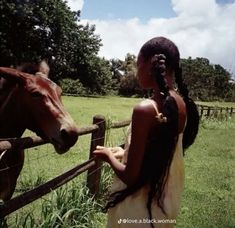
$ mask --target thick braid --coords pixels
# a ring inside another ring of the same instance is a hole
[[[164,54],[156,54],[152,57],[151,61],[152,65],[152,72],[155,77],[157,83],[158,83],[160,91],[163,93],[165,98],[169,95],[169,88],[167,82],[165,78],[166,70],[166,62],[165,64],[166,58]]]
[[[161,169],[161,175],[152,177],[150,183],[150,190],[148,194],[147,208],[149,215],[150,221],[152,218],[152,214],[151,207],[154,197],[156,197],[159,206],[164,214],[166,214],[162,200],[162,193],[163,193],[167,178],[169,174],[169,170],[171,162],[173,158],[174,150],[175,145],[178,138],[177,136],[178,128],[178,111],[175,99],[170,95],[169,91],[169,87],[165,76],[166,74],[166,56],[163,54],[156,54],[151,58],[152,68],[152,74],[155,78],[160,90],[163,94],[164,97],[162,114],[166,121],[162,121],[164,126],[161,130],[161,135],[165,140],[167,137],[166,147],[163,146],[160,150],[161,150],[163,157],[159,160],[164,164]],[[148,159],[155,162],[158,158],[152,158],[154,159]],[[150,173],[156,173],[156,170],[153,169]],[[154,167],[154,164],[151,165]],[[153,227],[153,224],[150,225]]]
[[[175,70],[175,80],[178,86],[179,91],[183,98],[186,105],[187,111],[187,123],[186,127],[184,131],[183,142],[183,148],[184,150],[188,148],[191,144],[192,145],[195,139],[198,132],[199,122],[199,115],[196,104],[194,102],[189,96],[189,92],[188,91],[187,86],[184,82],[183,84],[182,75],[182,71],[181,67],[177,66]]]
[[[180,94],[184,97],[182,98],[189,99],[189,92],[186,84],[183,82],[182,77],[182,68],[179,66],[177,66],[175,70],[175,81],[176,81]]]

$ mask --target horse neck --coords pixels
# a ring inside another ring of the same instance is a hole
[[[15,86],[3,92],[5,93],[0,94],[0,138],[19,137],[22,135],[26,128],[24,123],[25,118],[23,115],[24,107],[20,107],[20,101],[19,90],[17,86]]]

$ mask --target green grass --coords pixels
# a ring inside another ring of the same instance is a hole
[[[227,121],[205,120],[202,121],[198,137],[195,143],[186,153],[185,161],[186,171],[185,189],[182,202],[181,212],[177,220],[177,227],[234,227],[235,222],[234,193],[234,177],[235,137],[235,120],[234,118]]]
[[[219,121],[215,119],[208,120],[202,119],[198,137],[195,143],[186,153],[185,159],[186,173],[185,188],[182,202],[180,215],[177,219],[177,227],[234,227],[235,222],[234,195],[234,182],[235,128],[235,117],[226,121]],[[61,188],[8,216],[8,221],[9,227],[82,227],[100,228],[105,227],[106,219],[106,215],[100,211],[105,200],[103,196],[107,191],[112,179],[112,173],[107,165],[105,165],[103,171],[101,187],[101,195],[98,201],[93,201],[88,194],[85,186],[86,174],[83,174],[70,183]],[[51,145],[46,145],[31,149],[26,151],[26,155],[25,164],[17,185],[16,195],[41,183],[87,160],[89,156],[90,140],[90,135],[80,137],[76,145],[67,153],[63,155],[57,155]],[[141,99],[133,98],[107,97],[94,98],[88,97],[63,97],[64,104],[72,116],[79,127],[81,127],[91,124],[93,116],[97,114],[101,114],[105,116],[107,120],[117,121],[131,118],[132,107]],[[110,146],[116,146],[124,141],[126,129],[114,129],[109,131],[107,135],[106,144]],[[228,104],[218,103],[218,106],[225,106]]]

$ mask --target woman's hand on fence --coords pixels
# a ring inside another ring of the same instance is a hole
[[[96,148],[97,149],[93,151],[93,154],[98,158],[104,161],[108,162],[110,161],[110,157],[113,156],[114,156],[111,150],[111,148],[101,146],[97,146]]]

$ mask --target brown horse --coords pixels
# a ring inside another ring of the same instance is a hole
[[[61,101],[61,88],[56,84],[47,78],[49,72],[49,68],[44,62],[36,66],[29,71],[28,72],[35,74],[33,75],[10,68],[0,67],[0,138],[5,138],[20,137],[26,129],[31,130],[44,139],[47,140],[54,145],[55,149],[58,153],[63,153],[76,143],[78,136],[78,131],[73,120],[64,107]],[[20,150],[13,151],[9,150],[0,152],[0,199],[5,201],[10,199],[15,189],[17,179],[23,166],[24,160],[24,151]],[[27,71],[28,67],[21,69]]]

